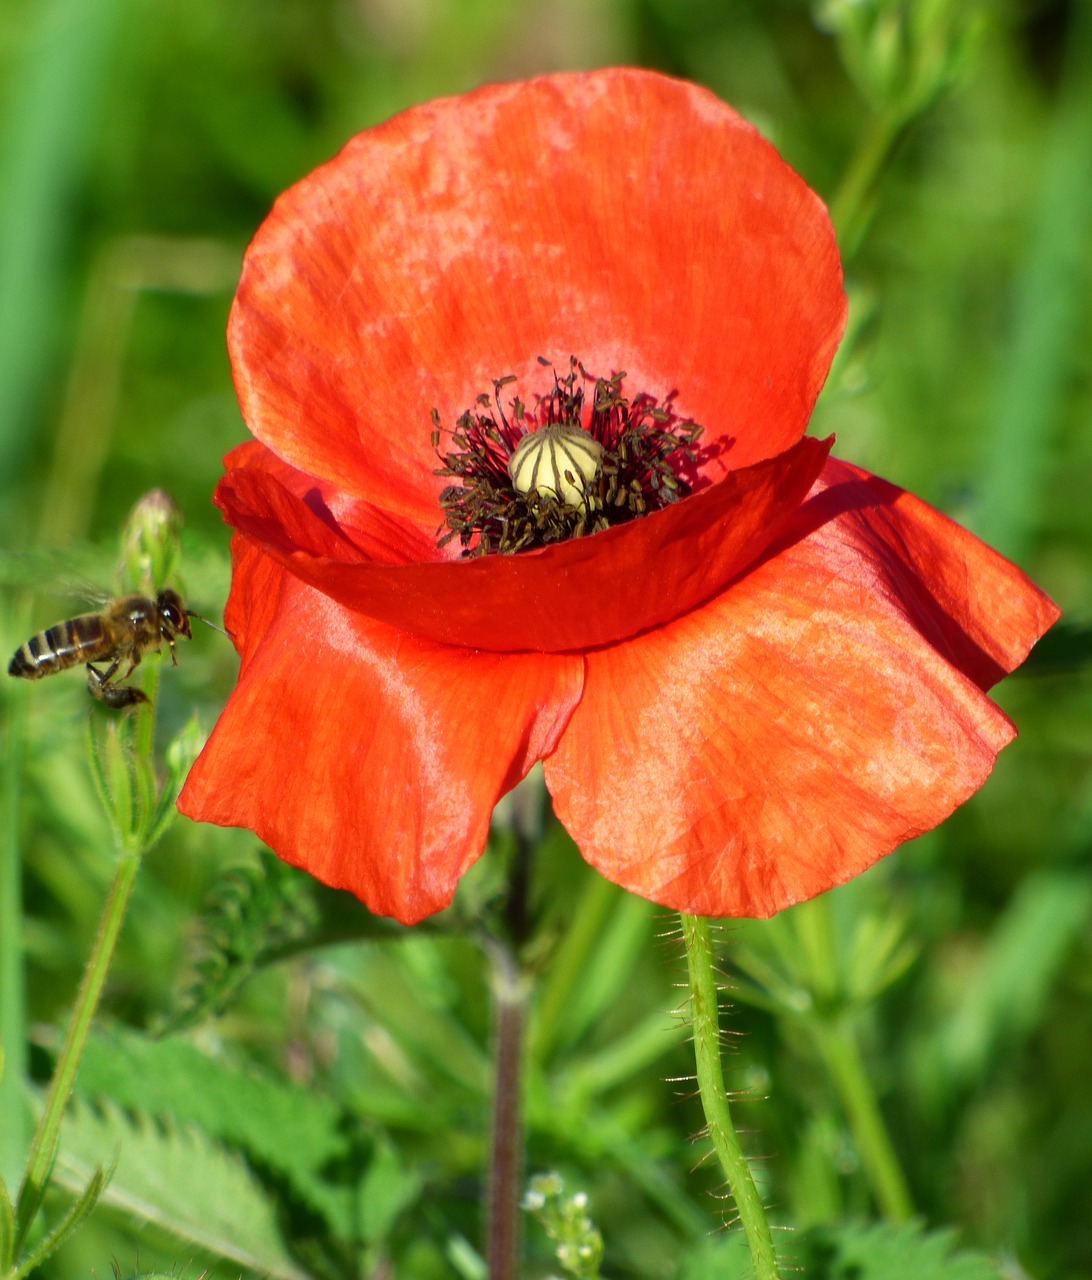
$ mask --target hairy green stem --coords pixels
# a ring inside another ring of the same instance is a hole
[[[750,1252],[756,1280],[779,1280],[780,1275],[769,1225],[762,1202],[732,1122],[722,1072],[717,985],[710,925],[708,919],[680,914],[688,964],[691,1018],[699,1089],[710,1138],[734,1199]]]
[[[23,1088],[27,1072],[26,998],[24,967],[22,913],[22,882],[19,833],[20,791],[23,747],[25,739],[25,707],[22,697],[7,697],[7,714],[4,732],[3,770],[0,776],[0,965],[0,1112],[5,1121],[0,1126],[0,1175],[8,1187],[14,1187],[24,1158],[30,1125]]]
[[[47,1095],[44,1109],[35,1130],[18,1205],[16,1233],[17,1250],[41,1204],[56,1154],[63,1115],[72,1091],[81,1058],[102,993],[140,864],[140,855],[126,854],[119,858],[114,877],[100,920],[94,943],[85,968],[71,1019]]]

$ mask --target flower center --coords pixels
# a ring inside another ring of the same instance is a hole
[[[464,555],[511,553],[603,530],[668,505],[692,491],[683,473],[693,468],[701,426],[679,418],[646,392],[627,398],[623,393],[624,371],[607,379],[590,376],[574,356],[567,377],[554,373],[554,387],[530,409],[515,395],[509,400],[507,414],[500,393],[516,378],[509,376],[493,381],[493,397],[484,392],[454,423],[448,452],[439,448],[443,430],[437,410],[432,411],[432,441],[441,464],[435,474],[454,480],[441,491],[439,501],[444,520],[437,532],[439,547],[458,537]],[[585,384],[592,384],[588,405]]]

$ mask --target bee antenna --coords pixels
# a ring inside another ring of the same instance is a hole
[[[187,609],[185,612],[188,617],[194,618],[200,621],[212,629],[226,636],[228,634],[224,628],[212,622],[195,611]]]

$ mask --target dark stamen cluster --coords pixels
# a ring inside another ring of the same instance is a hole
[[[592,533],[626,522],[671,503],[691,492],[679,467],[695,461],[700,425],[677,418],[646,393],[627,399],[623,392],[624,370],[607,379],[592,377],[573,356],[567,377],[554,374],[554,388],[538,400],[533,414],[514,396],[507,416],[501,402],[501,390],[515,378],[510,376],[493,381],[493,398],[484,392],[457,421],[450,435],[451,451],[440,451],[441,426],[438,411],[432,410],[432,441],[442,465],[435,472],[456,481],[442,490],[439,501],[445,519],[437,533],[441,547],[457,536],[465,555],[514,552]],[[525,435],[554,424],[586,430],[603,448],[602,463],[593,479],[581,485],[585,500],[577,508],[541,492],[520,493],[509,476],[508,461]],[[592,383],[590,411],[585,409],[585,383]]]

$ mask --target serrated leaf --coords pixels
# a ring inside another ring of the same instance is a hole
[[[177,1038],[151,1040],[118,1028],[93,1034],[86,1047],[77,1087],[81,1097],[104,1097],[133,1110],[168,1119],[179,1126],[196,1125],[213,1138],[243,1149],[261,1165],[275,1171],[313,1211],[320,1213],[342,1239],[352,1239],[358,1221],[357,1206],[360,1182],[370,1156],[370,1146],[347,1136],[345,1113],[331,1100],[283,1082],[238,1070]],[[340,1171],[336,1181],[330,1170]]]
[[[215,884],[204,917],[204,955],[198,963],[198,979],[185,998],[185,1007],[168,1024],[164,1031],[174,1032],[193,1025],[202,1019],[223,1009],[242,984],[262,965],[281,956],[313,930],[317,919],[317,910],[306,879],[264,850],[258,866],[232,869]]]
[[[816,1227],[797,1235],[782,1237],[776,1250],[783,1274],[792,1274],[800,1280],[1000,1280],[999,1265],[980,1252],[955,1251],[955,1233],[948,1229],[926,1233],[919,1223],[896,1224],[847,1224]],[[677,1280],[750,1280],[754,1273],[743,1233],[735,1230],[724,1236],[703,1242],[685,1258]]]
[[[61,1132],[61,1149],[54,1171],[54,1184],[73,1190],[83,1185],[104,1152],[117,1151],[113,1175],[99,1202],[154,1225],[204,1251],[275,1280],[311,1280],[290,1255],[278,1229],[276,1207],[243,1160],[192,1129],[187,1131],[127,1116],[116,1106],[93,1107],[79,1103],[70,1108]]]
[[[912,1222],[900,1224],[851,1224],[813,1228],[784,1248],[783,1261],[786,1265],[801,1266],[806,1280],[998,1280],[1001,1274],[999,1265],[980,1252],[956,1251],[956,1235],[951,1229],[945,1229],[926,1233],[921,1224]]]

